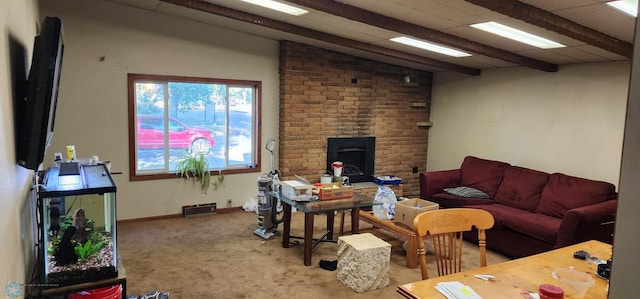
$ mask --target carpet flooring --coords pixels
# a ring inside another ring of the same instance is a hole
[[[254,235],[253,231],[258,227],[256,213],[240,211],[207,216],[185,218],[179,217],[119,223],[117,241],[118,250],[127,275],[127,295],[136,295],[146,293],[151,289],[170,293],[171,299],[221,298],[402,298],[396,291],[398,285],[420,280],[420,268],[410,269],[405,267],[405,253],[402,248],[403,242],[363,222],[359,223],[361,232],[369,232],[392,244],[389,287],[357,294],[336,279],[337,271],[329,271],[318,267],[321,260],[337,260],[337,244],[324,243],[315,248],[312,258],[312,265],[308,267],[303,266],[303,245],[298,245],[283,249],[280,237],[266,241]],[[479,262],[477,245],[465,243],[463,269],[476,268]],[[294,212],[292,218],[291,235],[303,236],[304,213]],[[501,255],[488,250],[488,264],[498,263],[509,259]],[[315,221],[315,232],[324,230],[325,215],[318,215]],[[435,265],[429,264],[429,275],[436,275]],[[348,215],[345,220],[345,230],[350,230]],[[340,216],[336,216],[336,233],[338,230]],[[282,231],[282,224],[277,228]]]

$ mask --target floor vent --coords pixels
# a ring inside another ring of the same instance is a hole
[[[216,214],[216,203],[206,203],[208,204],[191,205],[187,206],[183,206],[182,209],[183,217],[188,217],[206,215],[211,215]]]

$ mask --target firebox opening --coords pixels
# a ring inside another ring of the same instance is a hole
[[[342,176],[349,176],[349,181],[353,183],[360,182],[369,182],[373,180],[375,155],[375,137],[355,137],[351,138],[327,138],[327,171],[332,174],[331,164],[336,161],[343,162]]]

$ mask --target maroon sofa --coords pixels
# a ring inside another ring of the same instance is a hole
[[[487,247],[513,258],[518,258],[593,239],[599,240],[611,244],[617,205],[617,195],[614,184],[570,176],[560,173],[549,174],[544,172],[511,165],[507,163],[467,156],[459,169],[424,172],[420,173],[420,197],[439,204],[441,208],[465,207],[483,209],[491,213],[495,219],[495,226],[487,232]],[[477,232],[465,234],[465,239],[477,242]]]

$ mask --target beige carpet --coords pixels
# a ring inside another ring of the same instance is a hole
[[[304,267],[302,245],[282,249],[280,237],[266,242],[252,233],[257,227],[256,213],[240,211],[231,213],[189,218],[174,218],[122,223],[118,224],[118,250],[127,274],[127,295],[136,295],[152,290],[169,292],[172,298],[371,298],[402,298],[395,292],[398,285],[420,280],[420,269],[406,269],[402,242],[361,221],[361,232],[370,232],[392,244],[390,275],[390,285],[382,289],[357,294],[337,280],[335,271],[323,270],[318,264],[320,260],[337,260],[337,244],[329,243],[320,244],[313,252],[312,266]],[[475,268],[478,264],[477,246],[466,244],[463,268]],[[291,235],[303,236],[304,213],[293,213]],[[489,251],[488,264],[494,264],[508,259],[504,256]],[[325,222],[325,215],[316,216],[315,227],[316,232],[322,230]],[[436,275],[435,265],[429,264],[429,274]],[[338,232],[339,219],[337,215],[335,228]],[[350,223],[347,216],[345,223]],[[282,231],[282,223],[278,228]]]

